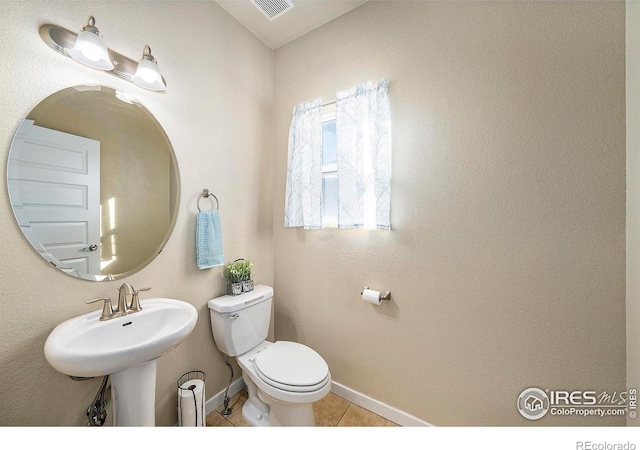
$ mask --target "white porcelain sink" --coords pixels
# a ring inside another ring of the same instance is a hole
[[[52,367],[66,375],[88,377],[108,375],[125,369],[137,364],[157,359],[181,343],[194,329],[198,316],[197,311],[192,305],[178,300],[162,298],[141,300],[142,311],[105,321],[98,320],[102,311],[96,311],[72,318],[60,324],[51,332],[44,346],[45,357]]]
[[[60,372],[71,376],[88,377],[110,375],[114,401],[114,424],[120,416],[120,425],[153,425],[155,421],[155,386],[157,359],[179,345],[194,329],[198,315],[197,310],[190,304],[179,300],[163,298],[140,300],[142,311],[104,321],[99,320],[101,314],[99,310],[72,318],[58,325],[49,335],[44,348],[45,357],[51,366]],[[120,402],[117,409],[115,402]],[[140,418],[147,415],[147,419]]]

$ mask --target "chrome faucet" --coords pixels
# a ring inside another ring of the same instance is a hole
[[[151,288],[147,287],[136,290],[128,283],[126,282],[118,287],[118,302],[116,308],[112,307],[111,298],[105,297],[94,298],[85,302],[87,304],[94,303],[100,301],[104,301],[102,312],[100,317],[100,321],[103,321],[137,312],[142,310],[139,299],[139,292],[151,290]],[[127,295],[132,295],[131,303],[127,303]]]

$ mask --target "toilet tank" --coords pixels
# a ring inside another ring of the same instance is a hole
[[[208,305],[210,310],[211,324],[215,342],[219,350],[229,356],[238,356],[252,349],[265,340],[268,334],[271,314],[271,307],[273,296],[273,288],[265,285],[256,285],[253,291],[236,296],[227,295],[209,300]]]

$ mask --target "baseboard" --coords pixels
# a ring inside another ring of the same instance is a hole
[[[332,380],[332,385],[331,392],[348,401],[368,410],[404,427],[423,427],[432,425],[405,412],[397,409],[354,390]]]
[[[348,401],[368,410],[404,427],[423,427],[432,425],[405,412],[374,399],[334,381],[332,381],[331,392]],[[207,415],[214,411],[224,403],[224,389],[205,402],[205,414]],[[240,377],[231,383],[228,394],[230,398],[245,388],[244,380]]]
[[[225,390],[221,391],[212,397],[208,399],[205,403],[205,415],[207,415],[214,411],[220,406],[224,404],[224,398]],[[245,386],[244,380],[240,377],[233,381],[229,387],[228,396],[231,397],[241,391]]]

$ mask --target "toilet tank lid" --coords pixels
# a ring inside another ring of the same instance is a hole
[[[208,305],[210,309],[220,313],[225,313],[237,311],[246,308],[255,304],[273,297],[273,287],[262,285],[256,285],[254,290],[240,295],[234,296],[226,295],[209,300]]]

